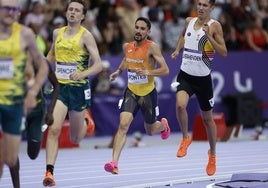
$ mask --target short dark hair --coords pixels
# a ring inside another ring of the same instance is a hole
[[[138,20],[135,21],[135,25],[138,21],[144,21],[146,24],[149,30],[151,29],[151,24],[150,20],[144,17],[140,17],[136,19]]]
[[[83,14],[86,15],[88,9],[87,8],[84,0],[72,0],[68,3],[67,10],[69,6],[72,2],[76,2],[82,5],[83,7]]]
[[[215,1],[217,0],[211,0],[209,1],[211,5],[215,5]]]

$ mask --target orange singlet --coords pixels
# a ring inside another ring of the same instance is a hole
[[[139,96],[144,96],[148,94],[155,88],[154,81],[154,76],[140,76],[136,74],[135,69],[139,68],[149,70],[155,69],[154,65],[151,64],[149,60],[149,53],[148,53],[150,45],[151,45],[152,41],[148,40],[146,40],[141,46],[137,47],[135,46],[135,42],[131,42],[126,45],[125,52],[125,60],[128,64],[128,88],[135,94]]]

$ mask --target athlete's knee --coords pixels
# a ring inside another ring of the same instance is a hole
[[[121,122],[119,125],[118,132],[122,134],[127,134],[129,128],[128,124],[124,123]]]
[[[213,118],[203,118],[204,125],[207,127],[211,127],[215,125]]]
[[[58,128],[54,127],[49,127],[48,136],[49,137],[57,137],[58,138],[61,132],[61,127]]]
[[[127,134],[128,130],[127,128],[123,127],[119,127],[118,132],[118,134],[125,135]]]
[[[77,137],[79,136],[73,136],[75,137],[71,137],[71,142],[75,144],[79,144],[82,139],[82,138]]]
[[[177,111],[179,112],[186,111],[187,105],[188,104],[177,103],[176,106]]]

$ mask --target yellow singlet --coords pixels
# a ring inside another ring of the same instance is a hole
[[[72,80],[69,79],[70,74],[74,71],[82,72],[83,71],[88,69],[88,61],[90,57],[89,53],[82,47],[81,46],[81,39],[82,35],[86,29],[85,28],[81,26],[79,31],[74,37],[70,38],[66,38],[64,37],[64,33],[67,27],[65,26],[59,30],[59,32],[55,42],[55,48],[56,66],[56,70],[55,72],[58,79],[59,83],[66,84],[74,85],[75,86],[79,86],[88,82],[87,78],[80,80],[76,81]]]
[[[18,23],[14,23],[12,27],[12,33],[10,37],[5,40],[0,40],[0,47],[1,45],[0,52],[0,105],[12,105],[16,104],[23,103],[24,98],[25,94],[25,78],[26,56],[25,52],[21,48],[20,42],[21,38],[21,25]]]

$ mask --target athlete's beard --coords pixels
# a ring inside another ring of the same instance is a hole
[[[134,39],[137,43],[138,42],[145,40],[147,37],[148,36],[143,37],[140,35],[134,35]]]

